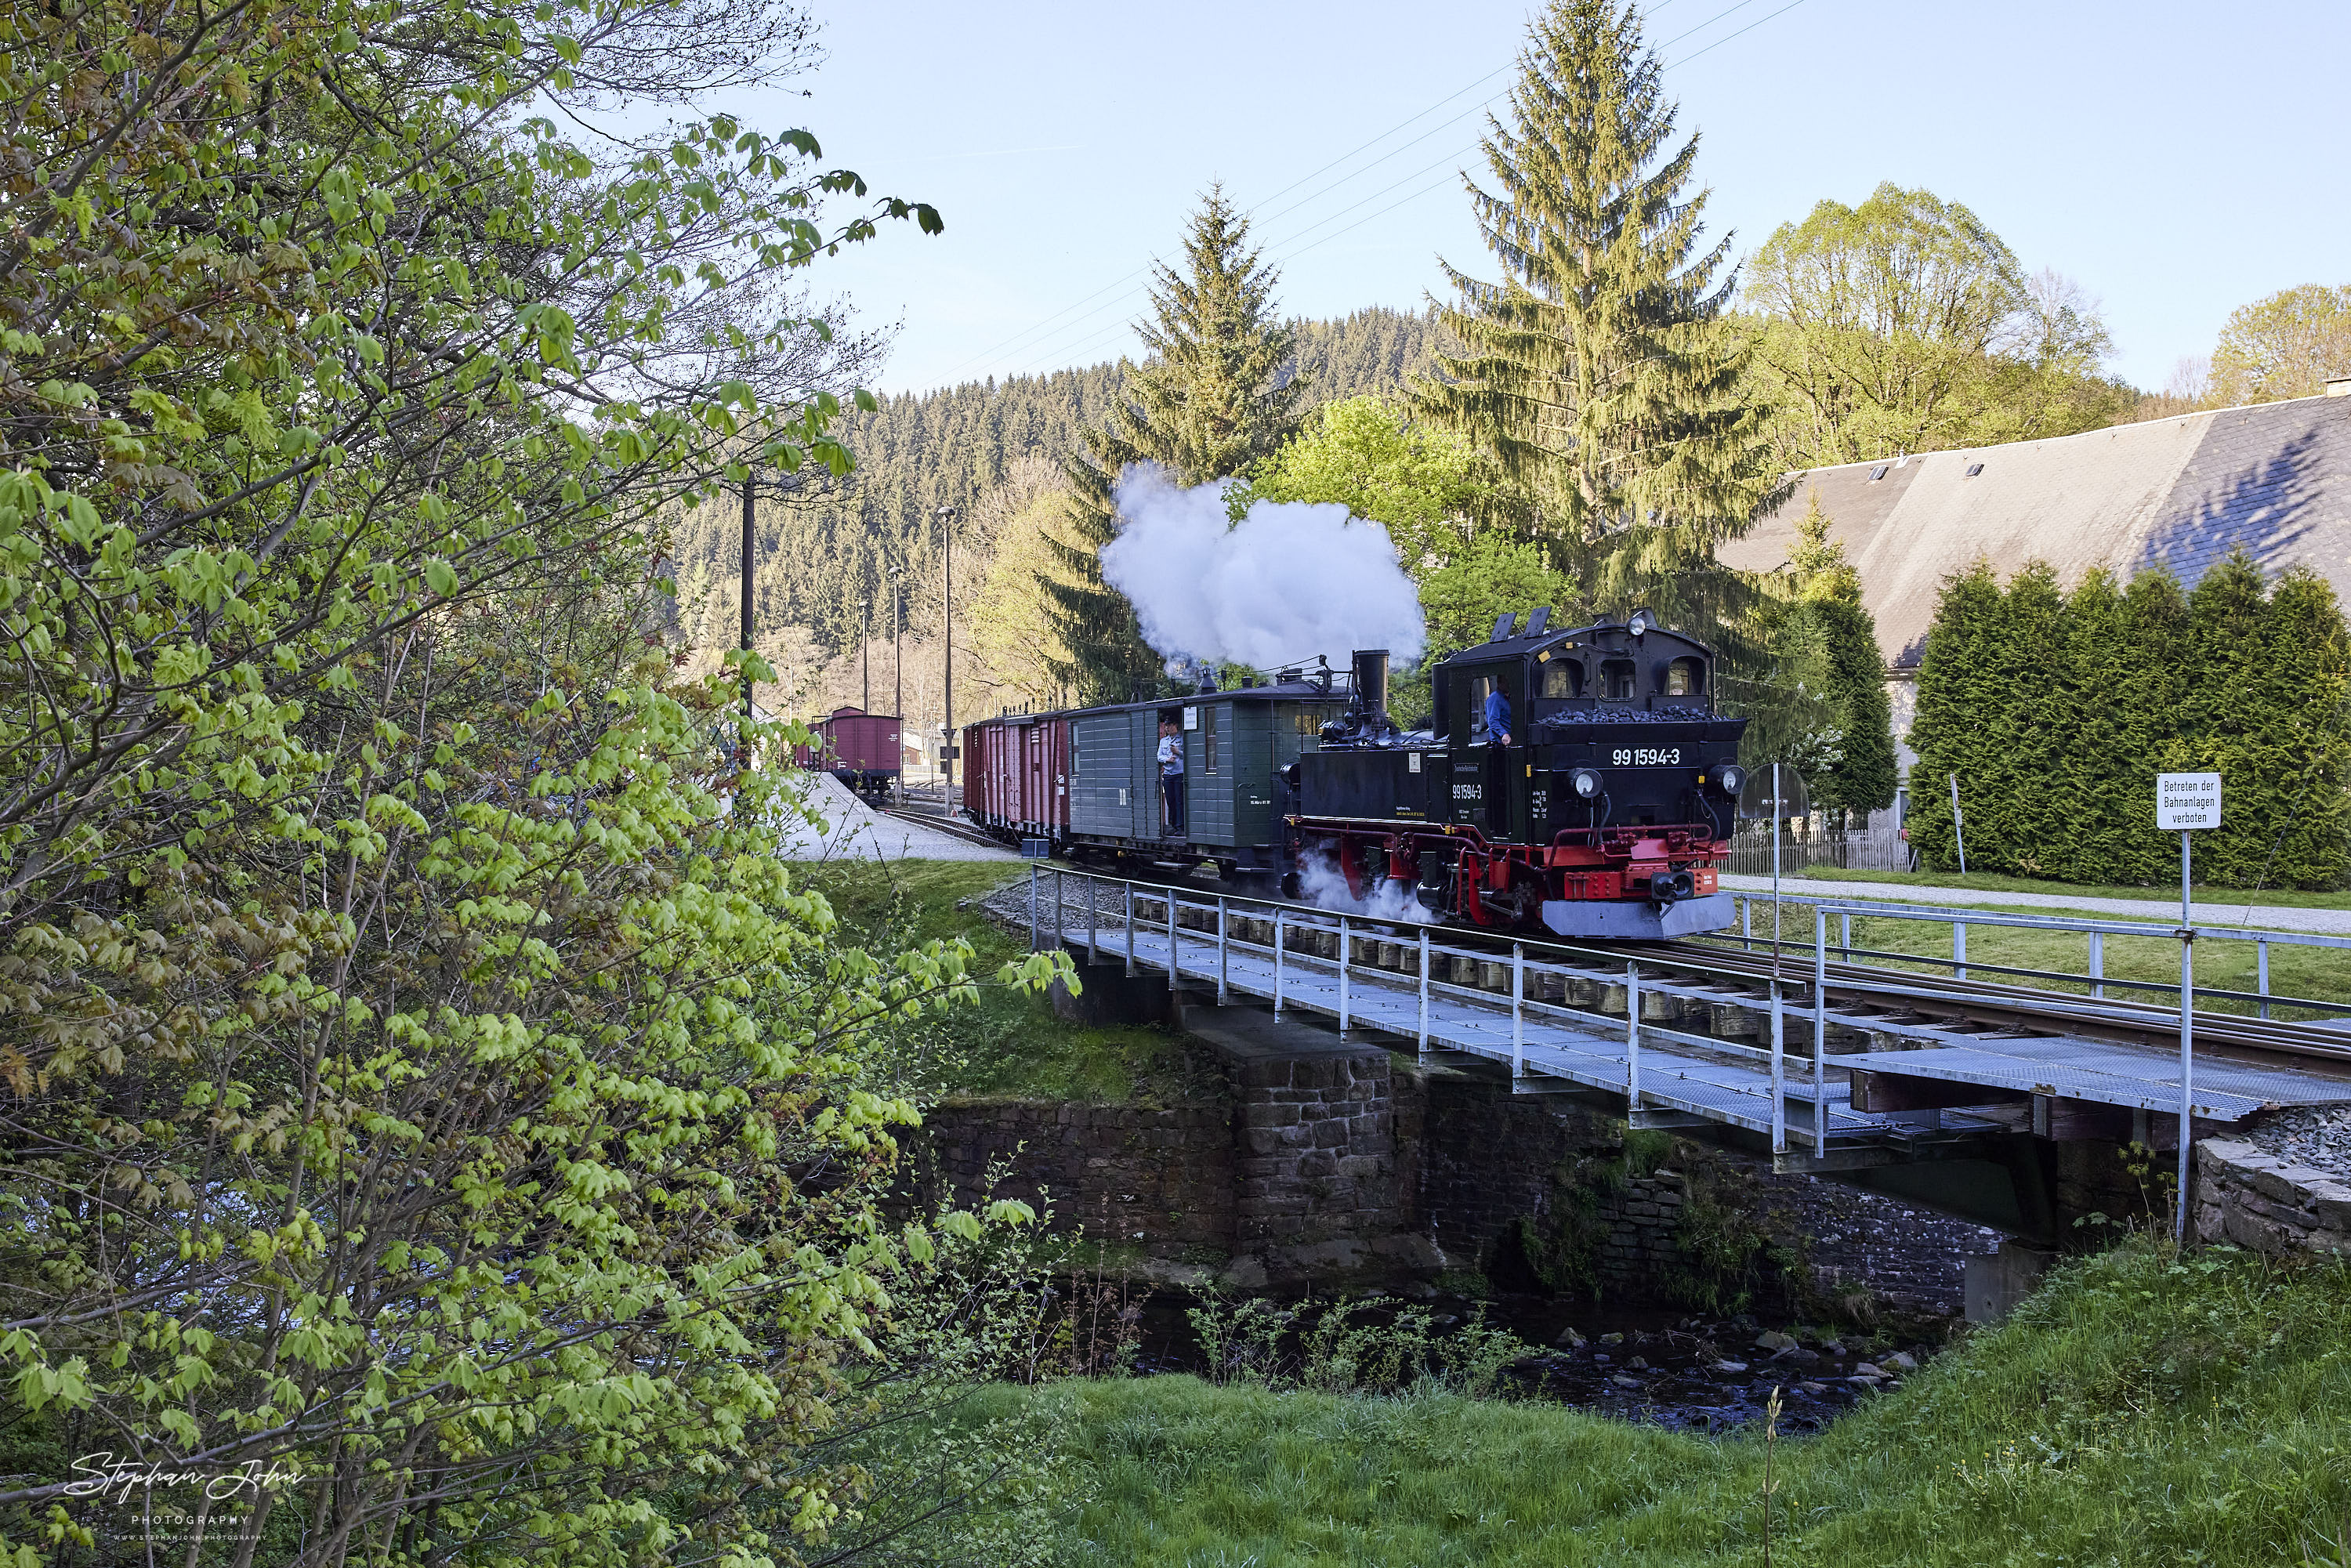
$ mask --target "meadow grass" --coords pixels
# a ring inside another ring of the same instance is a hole
[[[956,1005],[936,1019],[956,1065],[944,1091],[950,1097],[1034,1100],[1092,1103],[1168,1103],[1192,1094],[1195,1075],[1179,1040],[1165,1029],[1077,1025],[1058,1018],[1047,998],[983,983],[977,1002]],[[960,936],[975,948],[975,971],[985,977],[1026,952],[1026,940],[988,921],[975,905],[991,891],[1028,874],[1027,865],[1005,862],[844,861],[810,863],[799,869],[803,885],[824,893],[854,940],[871,940],[878,948]]]
[[[1974,1336],[1818,1437],[1778,1440],[1771,1563],[1787,1564],[2273,1566],[2331,1560],[2351,1500],[2351,1270],[2337,1263],[2292,1269],[2225,1249],[2176,1259],[2155,1245],[2137,1244],[2068,1266],[2002,1326]],[[1765,1563],[1764,1440],[1755,1430],[1722,1439],[1676,1434],[1560,1408],[1426,1392],[1396,1397],[1338,1396],[1159,1377],[991,1390],[991,1401],[1054,1401],[1070,1495],[1063,1545],[1071,1561],[1187,1568],[1491,1565],[1561,1568]]]

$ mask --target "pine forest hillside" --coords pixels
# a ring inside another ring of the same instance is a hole
[[[873,592],[873,632],[891,635],[891,568],[903,568],[905,626],[910,637],[934,637],[939,619],[938,507],[960,507],[955,574],[960,596],[978,562],[964,553],[981,546],[967,531],[983,497],[1006,480],[1024,453],[1056,459],[1076,447],[1081,428],[1101,423],[1124,382],[1122,365],[1107,364],[884,399],[880,410],[844,421],[844,438],[859,459],[855,472],[840,479],[810,478],[796,495],[762,486],[757,510],[756,613],[762,651],[783,666],[808,666],[857,646],[866,593]],[[1402,391],[1409,378],[1429,366],[1436,329],[1428,317],[1374,308],[1334,321],[1297,321],[1298,372],[1308,378],[1307,403]],[[677,526],[674,552],[682,616],[689,641],[704,648],[732,646],[738,620],[740,512],[723,504],[686,515]]]

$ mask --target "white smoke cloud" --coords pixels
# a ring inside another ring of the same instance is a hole
[[[1408,885],[1383,875],[1373,880],[1367,896],[1355,897],[1335,857],[1326,849],[1313,846],[1301,855],[1298,868],[1301,900],[1325,909],[1381,921],[1406,924],[1435,924],[1438,916],[1425,907]]]
[[[1100,553],[1104,580],[1134,602],[1145,640],[1162,655],[1229,661],[1266,670],[1322,653],[1339,664],[1354,649],[1385,647],[1398,666],[1413,664],[1425,649],[1425,622],[1416,590],[1399,566],[1384,527],[1355,518],[1340,504],[1257,502],[1238,524],[1229,522],[1218,486],[1178,487],[1154,464],[1130,467],[1116,488],[1121,531]]]

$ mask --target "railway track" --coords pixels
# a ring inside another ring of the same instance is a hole
[[[1004,847],[998,840],[971,825],[943,815],[898,808],[876,808],[880,814],[898,819],[962,841],[987,847],[1000,849]]]
[[[1931,1018],[1960,1019],[2001,1029],[2069,1035],[2137,1044],[2177,1046],[2179,1029],[2178,1009],[2125,998],[2102,998],[2014,985],[1833,960],[1826,967],[1827,993],[1849,1015],[1859,1006]],[[2337,1072],[2351,1073],[2351,1036],[2312,1025],[2199,1009],[2195,1018],[2196,1047],[2262,1065],[2335,1063]],[[1767,986],[1773,971],[1771,955],[1688,941],[1649,946],[1659,957],[1691,964]],[[1812,950],[1782,945],[1779,976],[1809,990],[1813,967]]]

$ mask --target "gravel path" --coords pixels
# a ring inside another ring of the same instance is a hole
[[[806,772],[799,779],[804,798],[825,819],[822,830],[801,821],[786,825],[780,852],[787,861],[862,860],[1018,861],[1020,857],[1008,850],[979,844],[896,818],[876,813],[830,773]]]
[[[1915,904],[1999,905],[2085,912],[2176,925],[2179,914],[2178,902],[2102,898],[2018,892],[2001,892],[1913,884],[1782,877],[1782,893],[1809,898],[1862,899]],[[2351,911],[2197,902],[2189,906],[2195,923],[2215,926],[2252,925],[2262,928],[2333,936],[2351,936]],[[1723,875],[1719,884],[1728,891],[1769,893],[1771,885],[1770,877]]]

